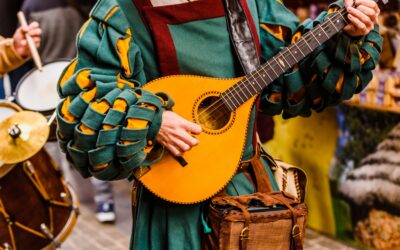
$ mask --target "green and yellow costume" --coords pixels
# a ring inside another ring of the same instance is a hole
[[[171,6],[160,7],[144,6],[150,1],[140,0],[100,0],[92,11],[90,18],[82,28],[77,38],[78,56],[63,73],[58,88],[61,97],[65,98],[58,107],[59,143],[77,170],[85,177],[94,176],[103,180],[113,180],[131,177],[132,170],[140,166],[149,165],[160,156],[158,148],[154,142],[161,124],[162,112],[174,106],[167,93],[150,93],[140,89],[143,84],[161,76],[171,74],[190,74],[229,78],[236,77],[243,74],[231,43],[224,13],[218,13],[223,3],[218,0],[203,0]],[[311,110],[321,111],[327,106],[336,104],[362,90],[370,80],[381,50],[382,40],[376,28],[365,37],[354,39],[344,34],[339,34],[316,50],[290,72],[281,77],[262,92],[259,110],[271,115],[281,114],[286,118],[311,115]],[[142,188],[139,193],[132,240],[131,249],[200,249],[202,229],[201,216],[202,204],[178,205],[161,200]],[[247,7],[254,23],[261,50],[260,56],[263,62],[294,41],[344,4],[338,1],[315,20],[308,20],[300,26],[295,15],[278,0],[247,0]],[[245,175],[238,173],[227,186],[227,194],[234,195],[255,192]],[[253,153],[252,138],[253,132],[250,128],[243,160],[250,159]],[[250,123],[254,124],[255,108]]]

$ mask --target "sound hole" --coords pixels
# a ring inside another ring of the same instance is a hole
[[[198,107],[198,120],[202,126],[211,130],[219,130],[223,128],[228,124],[230,120],[231,114],[220,98],[216,96],[210,96],[203,99]]]

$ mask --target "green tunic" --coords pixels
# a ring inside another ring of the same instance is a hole
[[[145,24],[138,8],[129,0],[101,0],[92,10],[90,20],[84,25],[77,39],[78,56],[60,79],[59,90],[60,96],[66,99],[58,106],[59,138],[60,145],[67,154],[68,158],[84,177],[93,176],[105,180],[129,178],[133,169],[151,163],[145,149],[149,142],[154,140],[160,127],[162,110],[170,108],[171,102],[165,94],[157,94],[166,102],[162,103],[151,93],[143,92],[140,98],[130,93],[140,91],[140,86],[169,72],[229,78],[239,76],[243,74],[230,42],[225,16],[211,16],[205,19],[196,19],[179,23],[158,24],[159,19],[144,15],[150,20]],[[320,111],[330,105],[336,104],[362,90],[372,77],[371,71],[377,63],[382,41],[376,29],[368,35],[354,40],[341,33],[316,50],[293,71],[282,76],[262,93],[259,110],[271,115],[282,114],[286,119],[297,115],[309,116],[312,110]],[[203,229],[201,217],[203,204],[185,205],[171,204],[156,197],[142,187],[138,195],[137,212],[134,219],[131,249],[200,249]],[[314,21],[308,20],[300,26],[295,15],[277,0],[248,0],[247,4],[260,42],[262,63],[274,55],[283,47],[288,45],[296,34],[305,32],[324,20],[328,14],[324,12]],[[227,194],[234,195],[252,193],[254,189],[243,174],[237,174],[227,186]],[[104,114],[89,106],[93,102],[105,101],[111,105],[118,99],[124,99],[129,105],[129,110],[122,112],[111,109]],[[126,128],[126,118],[140,118],[148,121],[148,126],[140,131]],[[249,130],[243,160],[249,159],[253,155],[252,138],[253,129]],[[174,54],[169,63],[167,52],[172,49],[162,42],[165,37],[161,31],[167,32],[174,45]],[[157,108],[145,112],[146,116],[137,111],[141,103],[146,103]],[[62,108],[65,101],[70,102],[67,109],[75,120],[65,119]],[[82,124],[94,131],[93,135],[83,133],[78,128]],[[96,97],[89,101],[83,97],[96,87]],[[91,83],[86,86],[80,78],[87,71]],[[118,85],[121,79],[133,83],[135,87]],[[125,140],[135,141],[134,145],[129,147],[120,144]],[[210,0],[200,0],[208,2],[211,11],[216,3]],[[110,131],[102,128],[104,124],[114,126]],[[127,41],[128,46],[122,47],[120,41]],[[106,164],[105,168],[97,169],[93,167]],[[253,110],[251,125],[254,120],[256,110]],[[334,6],[343,6],[340,1]],[[270,170],[265,162],[266,170]]]

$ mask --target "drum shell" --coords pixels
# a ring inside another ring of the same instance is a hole
[[[53,227],[52,233],[55,239],[61,241],[69,234],[76,221],[78,205],[76,196],[72,190],[64,182],[61,175],[54,162],[45,150],[43,149],[27,161],[13,165],[6,165],[0,168],[0,209],[2,204],[6,213],[11,217],[7,219],[4,213],[0,213],[0,242],[7,243],[15,249],[41,249],[53,244],[49,238],[45,237],[41,228],[41,224],[45,223],[50,229]],[[28,176],[32,176],[28,166],[29,161],[35,174],[38,185]],[[12,242],[10,235],[9,226],[7,222],[12,223],[11,229],[15,240],[16,247],[14,248]],[[18,226],[19,224],[41,234],[41,237]],[[64,205],[50,205],[50,201]],[[49,199],[45,197],[47,194]]]

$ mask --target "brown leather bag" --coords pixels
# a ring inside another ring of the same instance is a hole
[[[223,196],[212,199],[208,213],[208,222],[213,232],[205,236],[204,245],[204,249],[208,249],[233,250],[237,249],[244,250],[263,250],[292,249],[301,250],[303,245],[307,212],[307,208],[304,203],[299,203],[291,196],[283,192],[274,192],[266,194],[261,193],[239,196]]]
[[[294,250],[302,250],[303,248],[307,214],[307,208],[302,199],[285,192],[271,192],[271,186],[268,180],[268,175],[263,166],[260,160],[261,155],[265,153],[258,149],[256,154],[250,161],[249,167],[255,177],[253,182],[255,187],[258,192],[253,194],[236,196],[228,196],[222,193],[213,198],[210,203],[207,217],[207,221],[212,230],[212,232],[204,236],[203,243],[203,249],[208,250],[214,249],[227,250]]]

